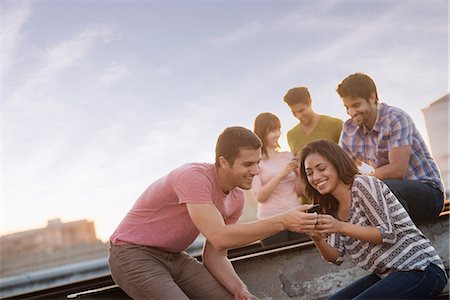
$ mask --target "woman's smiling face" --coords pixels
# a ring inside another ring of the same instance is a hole
[[[312,153],[305,158],[305,171],[308,181],[314,189],[315,189],[322,195],[334,192],[339,184],[343,184],[343,183],[338,176],[337,170],[331,162],[321,155],[317,153]]]

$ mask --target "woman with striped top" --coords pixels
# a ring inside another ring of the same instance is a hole
[[[308,233],[324,259],[329,262],[339,265],[343,262],[344,255],[348,254],[354,263],[371,273],[333,295],[328,299],[430,299],[439,294],[446,285],[447,279],[442,261],[428,239],[414,224],[406,211],[396,197],[383,182],[372,176],[360,175],[355,164],[337,144],[323,139],[309,143],[302,151],[300,157],[300,178],[305,184],[305,195],[321,206],[321,214],[318,214],[315,231]]]

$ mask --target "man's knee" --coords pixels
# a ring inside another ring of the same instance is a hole
[[[390,190],[396,197],[403,206],[408,213],[410,213],[410,208],[408,204],[407,197],[403,192],[403,187],[402,180],[396,179],[384,179],[383,182],[387,185]]]

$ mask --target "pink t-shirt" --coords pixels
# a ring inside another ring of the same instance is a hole
[[[293,172],[284,177],[265,202],[261,203],[258,202],[257,213],[257,219],[267,218],[277,214],[285,212],[290,209],[299,206],[300,203],[295,188],[297,178],[294,172]],[[252,191],[256,197],[262,187],[272,178],[281,172],[287,164],[291,162],[294,156],[291,152],[281,152],[280,154],[267,160],[261,160],[259,165],[260,169],[260,174],[254,177],[252,185]]]
[[[218,183],[215,164],[201,163],[189,163],[174,170],[167,175],[157,180],[147,188],[121,222],[110,238],[112,244],[135,244],[161,248],[171,252],[180,252],[186,249],[199,235],[199,231],[190,218],[185,203],[202,203],[209,204],[213,203],[221,214],[226,224],[236,223],[242,212],[245,200],[243,191],[237,187],[226,194],[222,191]]]

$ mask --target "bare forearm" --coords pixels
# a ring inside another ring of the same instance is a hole
[[[316,247],[325,261],[335,263],[338,257],[338,253],[336,249],[335,249],[327,243],[325,239],[321,237],[317,237],[312,239]]]
[[[303,196],[304,186],[303,182],[301,181],[299,177],[297,177],[297,179],[295,187],[298,198],[299,197]]]
[[[221,227],[220,230],[216,231],[212,239],[220,242],[219,250],[223,250],[248,244],[267,237],[280,231],[285,230],[285,226],[281,216],[275,216],[267,219],[263,219],[247,223],[237,224],[232,224]]]
[[[262,186],[256,197],[256,200],[261,203],[266,202],[267,200],[279,184],[282,178],[282,177],[278,175],[271,178],[267,183]]]
[[[374,170],[372,174],[372,175],[380,179],[403,179],[405,175],[405,170],[402,169],[396,166],[391,164],[388,164],[375,169]]]
[[[282,214],[279,214],[269,218],[247,223],[235,224],[225,224],[222,216],[213,204],[192,204],[188,203],[186,206],[190,216],[195,225],[208,241],[218,251],[222,251],[232,247],[241,246],[266,237],[283,230],[289,230],[297,232],[303,232],[314,229],[316,219],[315,215],[309,214],[303,211],[310,209],[312,205],[301,205]]]
[[[389,163],[380,167],[375,169],[373,173],[374,176],[380,179],[403,179],[407,172],[410,158],[412,149],[410,145],[403,145],[405,146],[396,147],[390,150],[388,154]]]
[[[246,285],[244,284],[235,271],[231,263],[226,256],[226,251],[221,252],[217,252],[213,249],[211,245],[206,244],[203,257],[203,262],[206,267],[211,273],[230,293],[234,295],[238,293],[241,289],[247,289]]]

